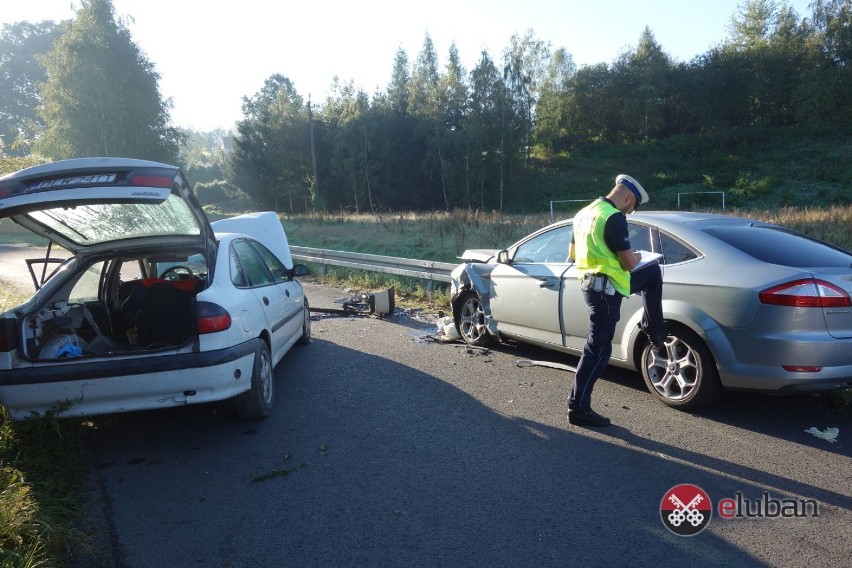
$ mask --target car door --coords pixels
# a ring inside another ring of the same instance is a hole
[[[560,302],[565,274],[571,264],[568,260],[568,249],[571,239],[572,229],[569,224],[535,234],[511,250],[511,262],[504,264],[498,264],[491,273],[490,288],[490,302],[491,312],[501,333],[561,346],[563,344]]]
[[[273,252],[260,242],[251,239],[250,242],[269,269],[277,286],[283,291],[284,296],[283,323],[282,327],[284,332],[285,342],[290,343],[299,337],[302,331],[304,302],[304,293],[300,284],[292,278],[291,272],[287,269],[282,260],[277,257]]]
[[[577,352],[582,351],[587,337],[589,320],[588,309],[583,298],[576,272],[572,269],[566,277],[574,282],[567,282],[562,304],[562,311],[565,330],[565,346]],[[613,339],[613,350],[612,357],[618,359],[625,359],[627,355],[626,339],[631,335],[625,333],[626,322],[631,314],[643,309],[642,297],[638,294],[623,299],[621,309],[621,318],[616,326],[615,335]],[[651,251],[660,249],[652,245],[652,232],[649,226],[633,222],[628,222],[628,232],[631,248],[635,250],[644,250]]]
[[[278,361],[283,354],[287,345],[288,331],[286,327],[287,319],[287,303],[284,289],[278,286],[269,268],[247,239],[235,239],[231,245],[230,257],[232,278],[243,278],[234,283],[239,287],[245,287],[257,298],[261,313],[249,315],[266,319],[266,325],[257,327],[265,327],[269,330],[271,338],[271,352],[274,363]]]

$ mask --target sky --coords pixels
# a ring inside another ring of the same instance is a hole
[[[467,72],[476,65],[483,50],[498,64],[513,35],[522,36],[529,30],[552,49],[564,48],[579,66],[614,62],[620,54],[635,47],[646,25],[664,51],[676,61],[686,62],[727,40],[731,20],[744,0],[490,0],[430,0],[416,3],[404,0],[174,0],[113,0],[116,15],[121,18],[136,43],[160,75],[160,95],[172,101],[171,119],[176,126],[203,131],[232,128],[242,117],[242,98],[255,95],[271,75],[280,74],[290,79],[301,96],[320,104],[326,99],[335,76],[370,94],[387,89],[397,51],[402,47],[411,64],[421,52],[427,32],[433,41],[443,71],[453,41]],[[72,18],[81,0],[0,0],[0,25],[21,21],[62,20]],[[810,17],[809,0],[787,0],[800,17]]]

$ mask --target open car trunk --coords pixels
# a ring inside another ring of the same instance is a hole
[[[51,242],[43,259],[26,260],[37,291],[29,301],[14,309],[14,325],[4,318],[3,326],[15,325],[20,357],[27,362],[171,348],[189,343],[196,336],[194,298],[213,276],[208,273],[208,260],[214,257],[216,246],[211,226],[180,168],[161,163],[121,158],[82,158],[36,166],[0,178],[0,217],[5,217]],[[62,261],[50,253],[56,246],[66,250],[68,258]],[[4,333],[6,344],[14,340]]]
[[[83,269],[75,268],[73,259],[60,266],[55,276],[47,281],[27,304],[31,309],[19,308],[18,330],[24,359],[38,361],[70,357],[103,356],[178,347],[187,344],[197,336],[195,304],[196,294],[206,287],[208,275],[203,255],[196,253],[172,253],[157,252],[149,256],[110,258],[99,260]]]

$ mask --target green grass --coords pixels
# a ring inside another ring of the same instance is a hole
[[[30,231],[14,223],[8,219],[0,219],[0,244],[29,244],[43,246],[47,246],[47,241],[41,237],[37,236]]]
[[[282,216],[282,222],[291,245],[367,253],[445,262],[456,262],[459,255],[467,248],[504,248],[533,231],[550,223],[549,214],[513,215],[460,211],[446,212],[344,215],[311,214]],[[782,225],[852,251],[852,205],[834,205],[826,207],[799,208],[789,207],[770,209],[736,208],[717,212],[757,219]]]
[[[75,528],[80,512],[79,486],[81,475],[80,461],[81,439],[86,426],[82,422],[57,421],[50,416],[17,423],[9,421],[4,408],[0,405],[0,568],[27,568],[59,566],[72,548],[85,542],[82,533]]]

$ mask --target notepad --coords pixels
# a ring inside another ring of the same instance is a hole
[[[641,256],[639,263],[635,266],[631,272],[634,272],[651,264],[658,263],[661,258],[663,258],[663,255],[658,253],[647,251],[642,250],[638,250]]]

